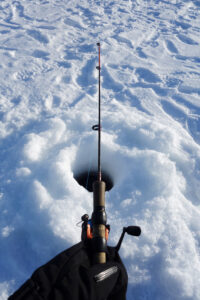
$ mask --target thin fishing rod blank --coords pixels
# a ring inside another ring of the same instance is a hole
[[[99,52],[99,66],[97,66],[97,70],[99,71],[99,88],[98,107],[99,105],[98,110],[98,179],[100,182],[102,178],[101,169],[101,84],[100,80],[101,74],[100,55],[100,43],[97,43],[98,48]]]
[[[91,128],[94,130],[98,131],[98,181],[101,181],[102,179],[101,162],[101,82],[100,77],[101,79],[101,74],[100,55],[100,43],[97,43],[98,49],[99,63],[100,64],[96,67],[99,72],[98,87],[98,124],[95,125]]]

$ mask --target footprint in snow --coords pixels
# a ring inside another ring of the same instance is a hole
[[[19,24],[13,21],[13,13],[10,12],[8,16],[4,19],[4,22],[9,23],[7,24],[15,25],[19,26]]]
[[[27,30],[27,34],[33,38],[41,43],[45,44],[49,43],[49,42],[48,38],[39,31],[37,30]]]
[[[178,27],[180,27],[184,30],[186,30],[191,27],[191,25],[187,23],[180,21],[175,21],[174,24]]]
[[[180,79],[173,77],[167,77],[166,79],[166,83],[167,87],[172,88],[174,88],[180,85],[182,82]]]
[[[149,83],[156,83],[161,82],[161,79],[154,73],[148,69],[144,68],[137,68],[136,71],[137,76],[138,74],[139,80],[143,80]]]
[[[69,60],[80,60],[80,59],[79,55],[78,55],[76,50],[72,47],[66,47],[66,50],[64,51],[66,54],[64,58],[64,59],[68,61]]]
[[[60,61],[56,63],[59,65],[57,66],[62,67],[67,69],[71,67],[71,63],[70,63],[66,61]]]
[[[76,21],[72,19],[68,18],[67,17],[64,21],[65,24],[72,27],[80,30],[84,30],[84,28]]]
[[[115,92],[119,92],[123,89],[123,85],[120,83],[116,81],[115,80],[111,75],[105,67],[102,71],[103,81],[102,87],[106,89],[110,89],[114,91]]]
[[[173,54],[178,54],[178,51],[176,47],[172,41],[168,40],[167,41],[166,39],[165,44],[169,52]]]
[[[147,57],[147,56],[143,51],[141,47],[137,47],[136,50],[139,57],[142,58],[146,59]]]
[[[30,21],[31,20],[32,20],[34,19],[28,16],[24,13],[24,6],[22,5],[21,4],[19,1],[15,1],[14,3],[19,16],[20,17]]]
[[[96,84],[96,80],[94,76],[94,71],[96,62],[96,58],[94,59],[89,60],[83,68],[80,76],[78,76],[77,81],[78,84],[82,87],[86,87],[90,86],[94,84]]]
[[[26,82],[31,80],[33,78],[34,74],[32,71],[24,70],[17,72],[13,74],[13,78],[19,80]]]
[[[82,44],[84,45],[80,45],[78,48],[80,52],[87,53],[94,53],[95,51],[95,49],[94,44]]]
[[[46,60],[50,59],[47,57],[51,54],[50,53],[40,50],[35,50],[32,54],[32,56],[36,58],[40,58]]]
[[[193,45],[198,45],[198,43],[192,39],[187,36],[186,36],[182,34],[178,34],[177,36],[179,39],[181,41],[186,44]]]
[[[12,97],[11,102],[15,105],[21,104],[20,103],[22,99],[21,96],[18,96],[13,98]]]
[[[113,38],[117,40],[118,43],[121,43],[126,45],[130,48],[133,49],[133,46],[130,40],[121,36],[117,35],[114,35]]]

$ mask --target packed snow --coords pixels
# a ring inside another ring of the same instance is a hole
[[[63,250],[80,241],[81,228],[76,225],[84,213],[92,214],[92,194],[78,184],[74,178],[80,171],[87,171],[97,165],[97,135],[90,128],[97,123],[98,91],[98,73],[95,67],[98,63],[98,51],[96,43],[101,41],[102,123],[102,168],[109,173],[115,183],[113,189],[106,193],[106,208],[111,230],[108,244],[115,245],[124,226],[139,225],[143,234],[138,238],[126,236],[120,254],[128,271],[129,281],[127,300],[200,300],[200,294],[200,85],[200,1],[180,0],[115,0],[111,1],[85,0],[41,0],[29,1],[1,0],[0,5],[0,156],[1,160],[0,177],[0,299],[4,300],[29,278],[35,269]]]

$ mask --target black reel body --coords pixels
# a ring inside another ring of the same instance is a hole
[[[91,244],[91,241],[93,237],[93,228],[92,219],[89,219],[89,218],[88,214],[84,214],[81,218],[82,222],[82,228],[81,239],[86,245]],[[105,236],[107,242],[108,238],[110,230],[110,226],[111,225],[107,224],[105,226]]]
[[[87,245],[91,245],[91,241],[93,237],[92,233],[93,229],[92,223],[92,219],[89,219],[89,218],[88,214],[84,214],[81,219],[82,221],[82,227],[81,240]],[[118,242],[115,248],[118,252],[120,248],[126,232],[129,235],[136,236],[140,236],[141,234],[141,228],[138,226],[127,226],[129,227],[124,227],[122,233]],[[105,234],[107,242],[108,238],[110,230],[110,225],[108,224],[106,224],[106,232]]]

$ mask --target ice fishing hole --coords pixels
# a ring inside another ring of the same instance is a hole
[[[82,172],[74,174],[74,177],[77,182],[86,189],[90,192],[94,191],[93,190],[92,186],[94,182],[98,180],[98,172],[94,170],[88,172],[88,170],[84,171],[84,169]],[[103,171],[102,172],[102,182],[103,180],[106,184],[106,191],[110,191],[113,187],[114,185],[113,180],[109,174],[107,172]]]

